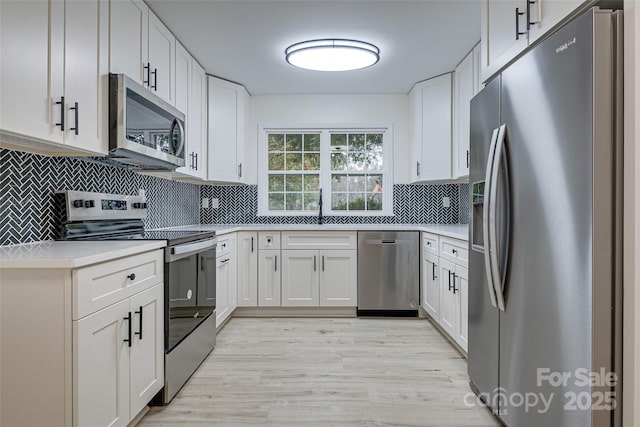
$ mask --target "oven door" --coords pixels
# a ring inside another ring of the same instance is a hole
[[[209,241],[193,243],[177,246],[168,249],[165,278],[166,278],[167,310],[168,316],[165,317],[165,349],[168,353],[175,347],[212,313],[215,307],[215,256],[216,238]],[[214,257],[212,262],[206,262],[210,256]],[[204,297],[198,295],[203,292]]]

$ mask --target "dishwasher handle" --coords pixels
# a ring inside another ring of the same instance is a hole
[[[366,239],[364,244],[377,246],[382,245],[391,245],[412,244],[416,244],[413,241],[404,239]]]

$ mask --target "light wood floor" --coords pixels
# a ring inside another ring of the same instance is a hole
[[[466,372],[466,362],[427,320],[362,318],[344,319],[264,319],[232,318],[219,334],[215,349],[170,404],[163,408],[153,408],[140,422],[140,426],[198,425],[225,426],[253,425],[272,426],[494,426],[499,425],[484,407],[464,405],[464,396],[470,392]]]

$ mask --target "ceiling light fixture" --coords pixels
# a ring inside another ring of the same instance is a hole
[[[369,67],[377,63],[381,57],[379,56],[380,50],[375,45],[361,41],[345,39],[320,39],[301,42],[291,45],[285,50],[286,60],[288,63],[299,68],[320,71],[346,71],[362,69]]]

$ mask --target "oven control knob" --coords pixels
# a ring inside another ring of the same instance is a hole
[[[133,203],[133,208],[136,209],[146,209],[147,207],[147,203],[144,203],[137,202]]]
[[[84,207],[87,208],[91,208],[95,207],[95,203],[94,200],[86,200],[84,203]]]
[[[82,200],[74,200],[72,203],[73,207],[79,208],[84,207],[84,201]]]

